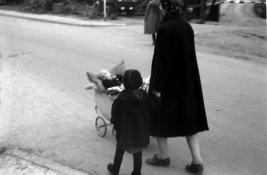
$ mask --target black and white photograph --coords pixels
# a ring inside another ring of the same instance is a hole
[[[0,0],[0,175],[267,175],[267,85],[266,0]]]

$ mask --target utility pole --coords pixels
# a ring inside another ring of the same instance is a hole
[[[201,19],[200,24],[204,24],[205,22],[205,15],[206,7],[206,3],[205,5],[206,0],[201,0]]]
[[[106,0],[104,0],[104,21],[106,21]]]

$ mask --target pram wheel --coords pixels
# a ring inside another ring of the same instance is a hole
[[[107,125],[105,121],[102,117],[98,116],[96,119],[95,124],[97,132],[99,136],[104,137],[106,135],[107,131]]]

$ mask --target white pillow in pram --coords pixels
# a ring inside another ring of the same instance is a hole
[[[91,72],[86,72],[87,76],[89,81],[92,82],[92,80],[97,78],[97,74],[95,74]]]
[[[96,86],[96,90],[100,92],[103,92],[105,89],[103,85],[101,80],[97,78],[97,74],[92,73],[90,72],[86,72],[88,78],[90,82],[94,83]]]
[[[97,78],[95,79],[94,79],[93,83],[95,83],[97,87],[97,89],[96,90],[100,92],[102,92],[106,90],[102,83],[103,82],[99,79]]]
[[[117,74],[123,75],[123,74],[126,70],[126,66],[124,62],[124,61],[123,59],[120,63],[110,70],[111,75],[113,76]]]

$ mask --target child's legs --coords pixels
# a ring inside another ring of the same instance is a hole
[[[134,163],[134,169],[132,173],[132,175],[141,175],[142,161],[142,151],[139,152],[134,154],[133,153]]]
[[[116,151],[114,159],[113,168],[113,174],[116,175],[119,173],[121,164],[123,159],[123,157],[125,150],[124,150],[120,147],[117,145]]]

